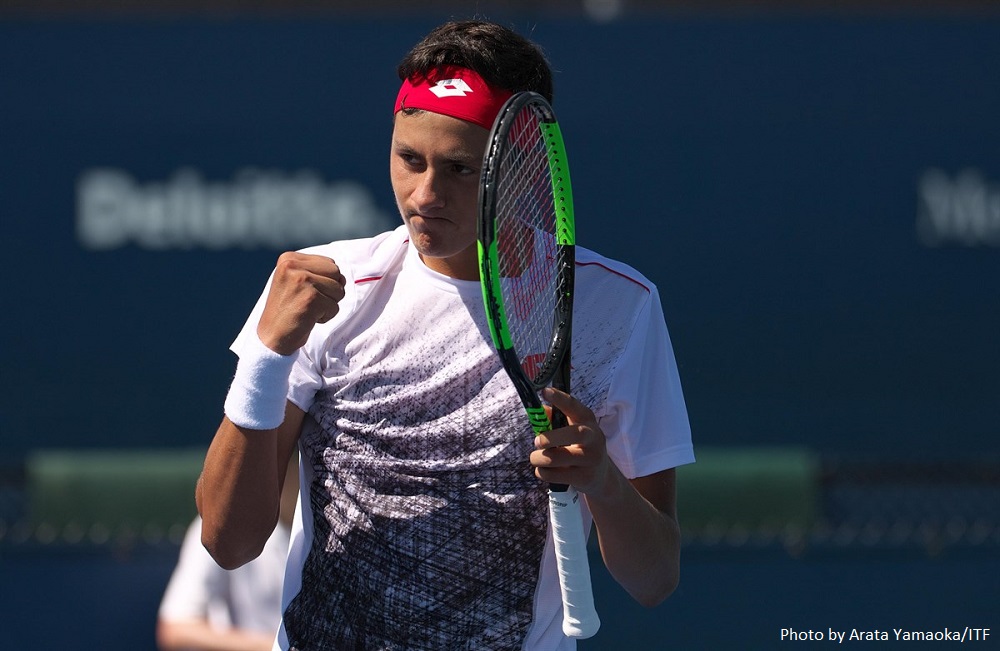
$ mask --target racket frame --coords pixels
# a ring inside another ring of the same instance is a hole
[[[479,200],[478,247],[482,290],[490,333],[500,359],[520,398],[536,435],[567,424],[565,415],[553,407],[551,421],[539,397],[539,391],[550,383],[556,388],[568,393],[570,389],[571,350],[575,260],[575,227],[572,191],[563,138],[553,110],[547,101],[538,93],[522,92],[512,96],[501,109],[491,130],[482,170]],[[511,337],[500,285],[502,275],[497,242],[496,215],[499,191],[498,181],[500,154],[516,116],[529,105],[540,114],[539,127],[545,142],[555,210],[556,258],[556,300],[549,348],[533,379],[525,373]],[[549,484],[550,525],[554,541],[563,605],[563,633],[570,637],[585,638],[593,636],[601,625],[594,606],[585,535],[577,490],[567,485]]]

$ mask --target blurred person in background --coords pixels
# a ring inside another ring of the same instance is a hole
[[[170,579],[158,612],[156,638],[159,651],[266,651],[271,649],[281,616],[281,593],[292,522],[298,494],[298,460],[294,454],[288,465],[281,494],[279,522],[260,555],[254,560],[235,570],[222,569],[209,554],[201,542],[202,522],[200,516],[191,523],[184,538],[178,563]]]

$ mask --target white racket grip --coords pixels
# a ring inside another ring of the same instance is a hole
[[[562,628],[565,635],[574,638],[588,638],[596,634],[600,626],[600,620],[594,605],[588,557],[578,492],[569,486],[565,492],[549,491],[549,513],[563,604],[563,621]]]

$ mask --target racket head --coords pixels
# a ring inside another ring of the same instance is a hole
[[[568,355],[571,339],[575,229],[570,178],[562,136],[553,109],[542,96],[530,91],[513,95],[501,109],[491,131],[482,169],[479,199],[479,260],[484,300],[492,340],[526,407],[538,403],[537,392],[558,377],[568,391]]]

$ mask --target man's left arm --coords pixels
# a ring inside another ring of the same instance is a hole
[[[672,594],[679,580],[680,530],[676,514],[675,497],[675,469],[670,469],[628,481],[618,472],[620,479],[614,491],[599,494],[589,493],[585,495],[595,523],[602,556],[610,573],[638,602],[647,607],[655,606]]]
[[[604,435],[590,409],[567,394],[549,388],[544,397],[567,416],[569,426],[536,437],[536,448],[530,459],[539,478],[548,482],[572,485],[585,496],[595,524],[602,556],[611,575],[642,605],[652,607],[666,599],[676,588],[679,578],[680,532],[676,510],[675,469],[669,469],[631,480],[624,476],[608,455]]]

